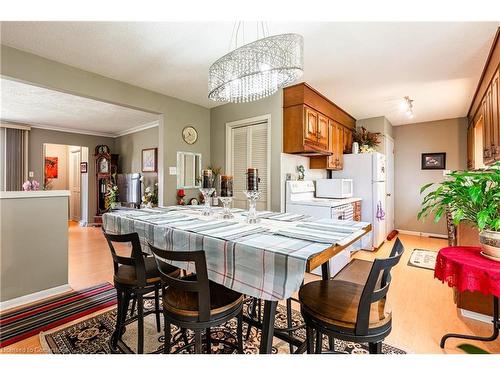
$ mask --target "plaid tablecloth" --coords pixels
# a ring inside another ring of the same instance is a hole
[[[148,241],[159,248],[173,250],[205,250],[209,279],[241,293],[266,300],[280,300],[288,298],[299,289],[303,280],[308,259],[335,244],[347,243],[361,234],[368,223],[349,221],[338,221],[325,219],[315,220],[305,217],[298,221],[285,222],[278,213],[276,221],[270,216],[256,224],[246,224],[244,212],[235,212],[235,220],[217,220],[217,213],[209,218],[201,216],[199,210],[191,210],[177,206],[148,209],[115,211],[103,215],[103,227],[108,233],[122,234],[135,232],[139,234],[144,251],[150,253]],[[188,270],[192,270],[189,264],[174,261],[174,265]]]

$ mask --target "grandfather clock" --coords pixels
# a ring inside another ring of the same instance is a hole
[[[97,207],[96,214],[93,221],[97,224],[102,224],[102,214],[108,210],[105,206],[105,196],[110,182],[116,183],[113,179],[117,172],[118,158],[118,154],[111,154],[109,146],[105,145],[96,146],[94,155],[95,157],[96,179],[96,189]]]

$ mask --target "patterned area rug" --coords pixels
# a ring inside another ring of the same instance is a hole
[[[409,259],[408,264],[409,266],[426,269],[433,270],[435,269],[436,258],[438,252],[429,250],[416,248],[413,251]]]
[[[83,321],[52,332],[40,333],[40,340],[45,351],[49,353],[60,354],[105,354],[111,352],[108,344],[115,325],[116,308]],[[230,354],[235,352],[231,344],[236,346],[236,318],[225,324],[212,329],[212,353]],[[145,318],[145,340],[144,351],[148,353],[162,351],[164,340],[164,335],[156,331],[155,317],[152,313]],[[335,339],[335,351],[347,354],[368,354],[368,345],[342,341]],[[257,354],[259,350],[260,332],[256,328],[252,328],[249,338],[244,343],[244,353],[249,354]],[[178,328],[172,327],[173,346],[171,351],[181,353],[194,353],[193,345],[183,349],[185,343]],[[132,322],[127,327],[122,339],[131,351],[136,350],[137,330],[136,322]],[[272,354],[284,354],[289,353],[289,344],[274,337]],[[286,310],[284,306],[278,305],[276,317],[276,327],[286,327]],[[385,354],[407,354],[402,350],[384,343],[381,350]],[[292,310],[293,326],[297,326],[303,323],[301,315],[298,311]],[[302,340],[305,338],[305,329],[299,329],[293,334]],[[323,345],[327,351],[329,341],[324,336]],[[194,334],[188,330],[188,341],[192,342]],[[245,338],[248,327],[244,322],[243,334]],[[248,307],[248,301],[244,306],[245,312]],[[230,345],[223,344],[226,342]]]

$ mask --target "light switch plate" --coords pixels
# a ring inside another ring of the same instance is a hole
[[[451,170],[443,170],[443,176],[448,176],[451,172]]]
[[[33,178],[34,176],[34,172],[33,171],[29,171],[29,175],[28,173],[29,178]]]
[[[177,172],[176,167],[169,167],[169,174],[172,175],[177,175]]]

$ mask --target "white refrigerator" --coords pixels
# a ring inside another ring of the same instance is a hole
[[[377,152],[372,153],[354,154],[343,154],[343,171],[332,171],[332,178],[349,178],[353,180],[353,196],[361,198],[361,220],[372,224],[372,230],[370,234],[366,236],[362,242],[362,247],[367,250],[374,250],[380,247],[385,240],[387,235],[385,219],[386,211],[386,174],[385,155]]]

